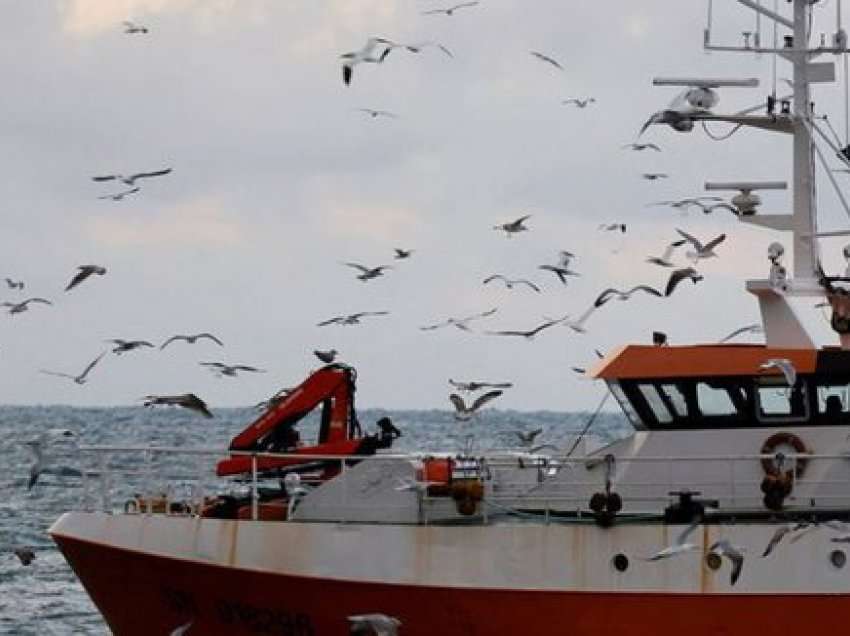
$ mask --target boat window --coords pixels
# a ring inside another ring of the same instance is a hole
[[[843,384],[841,385],[823,385],[817,387],[818,409],[819,414],[828,420],[824,423],[834,423],[847,422],[850,417],[850,396],[848,396],[848,385]]]
[[[704,382],[697,383],[697,397],[700,410],[703,416],[707,417],[718,416],[735,416],[740,413],[733,402],[729,389],[712,386]]]
[[[799,420],[806,419],[808,415],[808,406],[806,398],[805,385],[799,384],[790,389],[780,381],[775,381],[762,380],[757,386],[757,396],[758,400],[757,415],[760,420],[773,420],[777,419],[790,420]]]
[[[618,381],[608,381],[608,387],[611,393],[622,409],[627,418],[629,419],[633,426],[640,428],[644,428],[641,419],[630,402]]]
[[[675,417],[685,417],[687,414],[687,405],[685,396],[679,386],[674,384],[661,384],[658,391],[667,399],[667,403],[672,410]]]
[[[639,384],[638,387],[647,404],[658,422],[662,424],[667,424],[673,421],[673,417],[659,393],[655,385],[651,384]]]

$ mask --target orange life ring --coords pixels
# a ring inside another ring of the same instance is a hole
[[[764,443],[759,454],[766,455],[774,455],[776,448],[785,445],[792,447],[797,454],[807,454],[811,452],[799,437],[791,433],[785,432],[781,432],[771,435]],[[774,462],[773,457],[764,457],[761,461],[764,472],[768,475],[779,476],[779,471]],[[808,463],[808,458],[796,458],[795,478],[799,479],[804,473]],[[790,470],[785,474],[791,474]]]

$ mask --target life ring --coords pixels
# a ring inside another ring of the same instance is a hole
[[[777,448],[783,446],[791,446],[796,454],[807,454],[811,452],[800,438],[792,433],[784,432],[779,432],[769,437],[764,443],[761,448],[760,454],[765,455],[774,455]],[[761,459],[762,467],[766,475],[779,476],[779,470],[774,461],[774,457],[765,457]],[[801,458],[796,458],[794,476],[798,479],[802,477],[808,464],[808,458]],[[785,472],[790,476],[791,470]]]

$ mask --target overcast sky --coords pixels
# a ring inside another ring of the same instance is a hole
[[[196,392],[214,406],[251,404],[319,367],[311,350],[335,347],[359,372],[359,405],[398,408],[448,408],[448,378],[515,382],[498,403],[501,408],[571,410],[594,407],[603,387],[578,379],[569,367],[591,363],[594,350],[650,340],[652,330],[666,331],[673,343],[710,342],[758,318],[756,301],[742,289],[745,278],[766,276],[765,246],[782,235],[741,225],[726,213],[681,215],[650,202],[701,193],[704,181],[790,179],[790,139],[745,129],[724,143],[655,126],[644,137],[662,146],[663,153],[623,151],[649,114],[670,102],[677,89],[651,87],[653,76],[760,77],[761,89],[724,89],[718,111],[760,103],[770,88],[770,56],[707,55],[701,50],[704,2],[640,1],[486,0],[451,17],[420,15],[444,4],[435,0],[1,0],[0,70],[6,90],[0,104],[0,275],[26,281],[25,294],[0,287],[0,302],[36,295],[55,301],[18,316],[0,315],[0,403],[132,404],[145,394]],[[726,231],[719,258],[701,263],[704,283],[684,286],[669,300],[642,297],[609,304],[590,319],[586,336],[557,326],[530,342],[451,330],[422,333],[418,326],[499,307],[478,329],[529,329],[546,316],[579,315],[607,285],[664,284],[668,273],[643,261],[675,238],[675,226],[707,239]],[[212,331],[227,344],[175,345],[106,358],[84,386],[38,373],[39,368],[77,373],[114,338],[162,340],[173,334]],[[434,48],[415,56],[396,50],[384,64],[357,67],[350,88],[341,82],[339,54],[358,49],[374,34],[404,42],[439,40],[455,53],[452,60]],[[90,180],[99,173],[147,171],[172,166],[174,174],[142,183],[142,192],[119,203],[96,199],[115,188]],[[736,44],[754,20],[732,0],[715,1],[715,40]],[[341,261],[390,265],[394,246],[417,250],[383,278],[363,284]],[[566,287],[535,267],[554,260],[562,248],[578,254],[573,266],[584,275]],[[244,363],[268,369],[265,374],[220,380],[198,365],[199,360]],[[480,284],[489,273],[532,278],[544,288],[543,294]],[[392,312],[356,327],[315,327],[317,322],[339,314],[374,310]],[[841,89],[819,87],[815,98],[844,135]],[[820,226],[843,230],[847,221],[824,181]],[[110,270],[68,293],[62,291],[78,264],[99,263]],[[530,231],[509,240],[491,226],[531,213]],[[789,193],[766,194],[764,211],[789,212]],[[150,27],[149,35],[125,35],[120,22],[128,18]],[[355,108],[391,109],[400,118],[372,120]],[[598,101],[584,110],[561,105],[561,99],[589,96]],[[826,244],[826,262],[841,267],[840,241]],[[531,57],[530,49],[561,60],[563,73]],[[628,223],[625,236],[597,231],[598,223]],[[829,8],[819,10],[815,32],[831,29]],[[672,178],[648,183],[640,174],[668,171]],[[815,327],[825,334],[822,318],[813,313]]]

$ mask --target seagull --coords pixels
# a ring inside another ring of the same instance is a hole
[[[635,151],[643,151],[649,149],[659,152],[661,152],[661,148],[653,143],[631,143],[623,146],[622,145],[622,149],[629,149]]]
[[[172,172],[171,167],[157,171],[136,173],[128,176],[117,174],[91,177],[94,182],[103,182],[117,180],[126,185],[131,187],[135,186],[135,182],[140,179],[157,177],[166,175]]]
[[[200,339],[207,339],[214,342],[220,346],[224,346],[223,342],[212,334],[205,332],[192,335],[176,335],[169,338],[160,346],[160,350],[162,350],[171,343],[175,341],[182,340],[189,344],[195,344],[196,341]]]
[[[149,347],[154,348],[153,344],[147,341],[143,341],[139,340],[129,341],[121,339],[113,339],[105,341],[116,345],[116,347],[111,351],[117,355],[143,347]]]
[[[778,369],[782,374],[788,386],[792,387],[796,384],[797,376],[796,369],[791,361],[785,358],[772,358],[759,365],[759,369],[766,371],[772,369]]]
[[[33,297],[18,303],[6,302],[0,304],[0,306],[8,307],[10,308],[8,313],[12,315],[25,312],[29,309],[29,303],[38,303],[52,305],[52,302],[43,298],[37,297]]]
[[[399,248],[394,248],[395,253],[394,258],[397,260],[402,260],[410,258],[414,251],[415,250],[406,250]]]
[[[40,370],[41,373],[54,376],[67,378],[73,380],[76,384],[81,385],[85,384],[87,381],[87,376],[106,354],[108,352],[104,352],[87,365],[83,372],[76,376],[70,374],[46,370]]]
[[[495,331],[491,331],[485,332],[489,335],[510,336],[520,336],[530,340],[534,338],[540,332],[561,322],[561,320],[549,320],[528,331],[511,330]]]
[[[519,438],[520,442],[523,446],[532,446],[536,437],[542,433],[543,429],[542,428],[538,428],[527,432],[518,431],[514,431],[515,435]]]
[[[350,634],[359,634],[379,636],[397,636],[399,628],[402,624],[398,619],[384,614],[366,614],[362,615],[354,615],[346,617],[350,624]]]
[[[356,277],[363,282],[382,276],[384,271],[393,268],[390,266],[380,266],[372,268],[356,263],[350,262],[345,262],[344,265],[358,270],[362,273]]]
[[[199,365],[208,367],[215,372],[218,377],[236,377],[239,371],[258,373],[264,373],[267,371],[252,366],[244,365],[229,365],[219,362],[199,362]]]
[[[343,80],[345,85],[350,85],[354,68],[357,64],[364,63],[381,63],[389,52],[390,48],[394,43],[383,38],[372,37],[368,39],[366,44],[358,51],[341,54],[340,58],[344,60],[342,68],[343,72]],[[375,50],[378,45],[385,45],[387,46],[380,56],[375,57]]]
[[[524,225],[524,222],[532,216],[530,215],[525,215],[514,221],[494,226],[494,230],[500,230],[505,232],[508,239],[513,234],[528,230],[529,228]]]
[[[134,23],[130,21],[122,21],[125,28],[124,33],[127,34],[146,34],[150,31],[148,28]]]
[[[468,393],[476,392],[484,388],[499,389],[504,389],[511,388],[514,384],[505,382],[503,383],[477,382],[461,382],[448,379],[449,384],[461,392]]]
[[[682,531],[676,538],[673,544],[662,549],[650,557],[643,559],[647,561],[657,561],[665,559],[688,552],[699,550],[701,546],[687,542],[688,537],[699,527],[701,521],[697,520]]]
[[[571,320],[569,316],[566,316],[562,321],[564,325],[570,328],[577,333],[584,334],[586,331],[584,324],[595,311],[598,306],[594,303],[591,307],[584,312],[577,320]]]
[[[687,132],[693,129],[695,115],[709,113],[708,109],[698,105],[694,105],[691,100],[693,96],[694,87],[688,87],[674,98],[667,108],[652,114],[642,127],[638,134],[639,138],[652,124],[663,124],[671,126],[675,130],[681,132]],[[697,87],[697,91],[704,90]],[[702,101],[697,98],[697,102]]]
[[[5,278],[5,281],[9,289],[23,290],[25,285],[23,281],[14,281],[9,278]]]
[[[498,390],[494,390],[483,394],[476,399],[468,408],[462,397],[453,393],[448,397],[455,409],[455,418],[460,421],[469,420],[475,413],[479,409],[484,405],[502,395],[504,391]]]
[[[694,284],[702,281],[704,277],[693,268],[689,267],[687,268],[678,269],[672,272],[668,280],[664,295],[666,297],[670,296],[681,281],[688,279]]]
[[[601,231],[618,231],[624,234],[627,230],[627,225],[620,223],[613,223],[611,224],[600,224],[597,228]]]
[[[513,289],[515,285],[525,285],[536,292],[541,292],[541,289],[533,283],[525,279],[510,279],[500,274],[494,274],[484,279],[482,284],[486,285],[495,280],[501,280],[507,289]]]
[[[321,322],[316,325],[320,327],[335,324],[346,326],[361,324],[360,319],[367,316],[379,316],[388,315],[389,311],[379,311],[377,312],[361,312],[344,316],[338,316]]]
[[[723,539],[716,542],[709,548],[709,552],[728,558],[732,566],[731,581],[731,585],[735,585],[740,576],[744,560],[743,549],[733,545],[727,540]]]
[[[127,196],[136,193],[140,191],[140,187],[135,187],[128,190],[112,194],[103,195],[97,198],[101,200],[106,200],[121,201]]]
[[[571,252],[565,251],[561,251],[559,254],[559,262],[555,265],[542,265],[537,268],[554,273],[564,285],[567,285],[567,276],[580,276],[580,274],[569,269],[569,264],[574,256]]]
[[[275,407],[292,393],[293,393],[296,387],[286,387],[281,389],[268,399],[259,403],[255,407],[256,409],[267,410]]]
[[[107,272],[106,268],[98,265],[84,265],[78,267],[78,271],[67,286],[66,285],[65,292],[69,291],[80,284],[92,275],[105,275]]]
[[[423,15],[432,15],[443,14],[447,16],[453,16],[455,11],[459,9],[472,7],[478,5],[479,1],[463,2],[444,9],[434,9],[422,12],[420,13]]]
[[[318,350],[314,350],[314,354],[320,361],[324,363],[329,364],[333,363],[337,356],[339,352],[335,349],[331,349],[326,351]]]
[[[157,396],[151,395],[144,397],[143,407],[152,407],[157,405],[178,406],[197,412],[208,418],[212,418],[213,414],[209,411],[205,402],[196,395],[191,393],[173,396]]]
[[[651,256],[646,259],[646,262],[652,264],[667,268],[675,267],[675,264],[670,260],[675,250],[686,243],[685,239],[669,243],[661,257],[655,257]]]
[[[646,180],[652,181],[669,178],[669,175],[665,173],[643,173],[642,178]]]
[[[720,235],[704,245],[697,239],[691,235],[677,228],[676,231],[688,242],[694,247],[695,251],[689,252],[685,255],[695,263],[701,259],[718,256],[712,250],[725,240],[726,236],[724,233]]]
[[[731,340],[738,336],[746,333],[759,334],[763,334],[764,330],[761,324],[752,324],[736,329],[719,341],[721,344]]]
[[[845,536],[835,538],[840,539],[838,542],[845,542],[850,541],[850,537],[847,537],[848,533],[848,525],[838,520],[829,520],[822,522],[816,521],[809,522],[805,521],[798,524],[793,530],[798,533],[790,539],[790,543],[796,543],[812,532],[818,530],[825,528],[841,533]]]
[[[669,200],[661,201],[649,204],[649,206],[668,206],[679,209],[680,208],[685,208],[702,204],[703,201],[718,202],[723,200],[719,197],[709,196],[700,196],[698,197],[691,197],[675,200]]]
[[[368,114],[373,120],[379,117],[383,117],[397,119],[398,115],[389,111],[384,110],[380,110],[365,108],[358,108],[355,110]]]
[[[530,51],[530,54],[542,61],[549,64],[562,71],[564,70],[561,64],[557,61],[551,57],[539,52],[535,51]]]
[[[584,99],[573,98],[561,101],[562,105],[574,105],[580,109],[584,109],[590,104],[596,102],[596,99],[592,97],[588,97]]]
[[[804,525],[797,523],[788,523],[780,526],[776,529],[761,557],[764,558],[770,555],[787,534],[801,530],[809,524]]]
[[[392,44],[385,50],[381,57],[382,62],[389,54],[392,49],[397,48],[404,48],[409,52],[418,54],[424,49],[430,47],[434,47],[438,48],[449,57],[453,58],[454,56],[452,52],[445,46],[435,41],[425,41],[425,42],[409,44]]]
[[[469,322],[491,316],[497,312],[497,308],[492,309],[478,314],[476,314],[463,318],[451,318],[441,323],[420,327],[420,330],[425,331],[430,331],[449,326],[453,326],[464,331],[471,331],[468,325]]]
[[[28,548],[17,548],[13,550],[13,554],[17,557],[22,566],[29,566],[34,561],[36,557],[36,553],[32,549]]]
[[[28,490],[31,490],[42,474],[53,474],[73,476],[81,476],[80,471],[66,467],[60,467],[54,468],[48,467],[45,452],[46,447],[52,442],[56,440],[66,439],[75,437],[73,431],[66,429],[49,429],[40,435],[37,439],[28,441],[24,443],[33,455],[34,461],[29,470]]]
[[[600,293],[594,302],[594,307],[601,307],[611,299],[615,297],[622,301],[630,299],[633,294],[640,291],[655,296],[660,297],[664,296],[661,292],[647,285],[637,285],[628,290],[624,291],[613,288],[609,288]]]
[[[740,214],[738,209],[731,205],[724,202],[718,197],[695,197],[676,200],[658,202],[650,205],[659,206],[664,205],[672,207],[676,209],[687,209],[691,207],[699,207],[706,215],[720,209],[725,209],[736,215]]]

